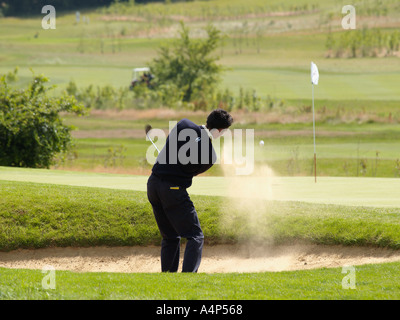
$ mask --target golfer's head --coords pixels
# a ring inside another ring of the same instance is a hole
[[[222,109],[216,109],[211,112],[207,118],[206,126],[209,131],[213,134],[214,139],[219,137],[222,136],[225,131],[232,125],[233,121],[233,119],[231,115],[226,111]]]

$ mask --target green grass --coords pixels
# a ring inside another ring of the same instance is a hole
[[[21,248],[40,248],[52,246],[96,246],[101,245],[118,246],[159,244],[161,239],[145,192],[31,183],[21,182],[1,181],[0,222],[0,250],[10,250]],[[400,213],[398,208],[388,208],[338,205],[285,201],[265,201],[258,203],[258,210],[253,207],[243,208],[232,206],[229,199],[223,197],[192,195],[207,242],[213,244],[234,243],[242,239],[253,239],[257,241],[272,241],[272,243],[289,243],[299,240],[319,244],[333,244],[374,246],[400,248],[400,227],[398,223]]]
[[[342,288],[343,270],[337,268],[282,272],[214,274],[163,274],[79,273],[64,271],[55,271],[56,289],[43,289],[42,280],[45,275],[40,270],[0,269],[0,299],[109,299],[113,300],[128,299],[175,300],[210,299],[214,300],[317,299],[397,299],[400,293],[397,273],[400,263],[387,263],[376,265],[356,266],[356,290],[346,290]],[[0,249],[7,250],[22,248],[38,248],[51,246],[142,245],[159,243],[160,237],[145,193],[135,191],[20,182],[0,181]],[[208,244],[231,243],[248,238],[254,241],[281,243],[304,241],[309,243],[376,246],[400,249],[399,224],[400,212],[398,208],[388,208],[318,204],[299,202],[267,201],[258,217],[256,229],[246,212],[231,207],[223,197],[192,195]],[[54,178],[54,173],[38,170],[44,180]],[[14,169],[14,175],[21,173],[37,170]],[[87,181],[90,174],[74,173]],[[72,173],[59,173],[67,179]]]
[[[151,165],[146,162],[146,151],[149,146],[149,142],[144,139],[116,138],[101,139],[91,138],[86,139],[78,139],[74,151],[76,154],[77,158],[72,158],[61,166],[65,168],[80,168],[80,170],[86,170],[96,168],[104,169],[111,168],[111,169],[116,168],[129,171],[129,169],[133,170],[142,168],[143,170],[147,170],[151,169]],[[111,150],[115,151],[115,155],[113,155]]]
[[[0,268],[0,299],[25,300],[61,299],[70,300],[102,299],[111,300],[195,300],[199,299],[210,300],[326,300],[348,299],[353,300],[385,300],[389,299],[398,300],[400,293],[400,285],[397,274],[400,263],[386,263],[377,265],[365,265],[356,267],[356,289],[342,289],[342,280],[344,276],[341,268],[319,269],[304,271],[228,274],[132,274],[110,273],[77,273],[65,271],[55,271],[55,289],[42,289],[42,280],[45,275],[39,270],[17,270]],[[145,310],[146,315],[154,314],[156,310]]]
[[[1,221],[1,246],[3,250],[17,249],[18,247],[35,248],[53,246],[93,246],[106,244],[111,245],[134,245],[159,243],[159,236],[157,227],[151,213],[148,201],[143,192],[129,192],[91,188],[80,188],[64,186],[8,183],[2,183],[2,208]]]

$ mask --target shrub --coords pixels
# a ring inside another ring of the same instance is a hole
[[[55,87],[45,87],[45,84],[50,80],[42,75],[33,75],[33,79],[26,89],[15,89],[9,86],[6,75],[0,76],[0,165],[5,166],[42,168],[49,168],[56,154],[61,152],[66,153],[69,149],[71,145],[71,137],[70,132],[74,127],[64,125],[60,116],[60,112],[74,113],[80,115],[84,114],[85,110],[83,106],[78,104],[75,98],[65,93],[60,97],[48,97],[46,93]]]

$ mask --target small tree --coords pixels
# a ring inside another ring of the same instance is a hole
[[[34,75],[32,80],[27,89],[20,90],[9,87],[5,76],[0,76],[0,166],[26,167],[41,168],[49,168],[53,162],[54,156],[58,153],[68,151],[71,144],[71,137],[70,132],[74,127],[64,125],[59,112],[66,112],[81,115],[85,113],[84,106],[78,104],[73,96],[65,94],[60,97],[49,97],[45,94],[54,87],[45,87],[45,83],[49,80],[42,75],[38,76]]]
[[[151,61],[149,65],[156,78],[156,82],[158,86],[165,85],[176,86],[184,102],[189,102],[194,100],[197,95],[212,94],[216,85],[220,80],[220,75],[223,69],[216,62],[219,58],[212,54],[217,49],[221,39],[220,31],[210,25],[206,28],[207,38],[203,39],[191,39],[189,36],[189,29],[181,22],[180,38],[168,45],[165,45],[160,48],[158,57]]]

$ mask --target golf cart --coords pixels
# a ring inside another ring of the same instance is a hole
[[[148,88],[152,88],[152,84],[151,82],[154,78],[154,77],[150,72],[150,68],[146,67],[141,67],[143,68],[134,68],[133,70],[132,81],[129,89],[133,89],[136,85],[144,83],[146,83],[146,84]]]

